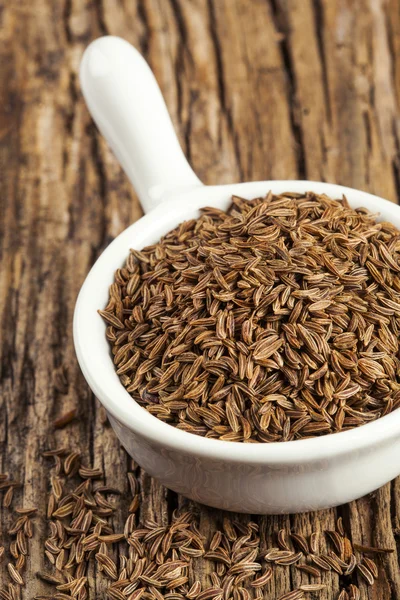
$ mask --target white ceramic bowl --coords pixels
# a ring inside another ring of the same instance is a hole
[[[233,193],[249,199],[272,190],[275,194],[288,191],[325,193],[334,198],[346,195],[352,207],[364,206],[400,228],[400,207],[378,197],[356,190],[326,183],[305,181],[267,181],[208,187],[202,186],[186,161],[177,141],[162,98],[151,72],[142,57],[126,42],[118,38],[107,37],[94,41],[86,51],[81,64],[81,85],[91,114],[116,154],[139,194],[143,207],[150,212],[119,235],[104,252],[92,268],[79,294],[74,317],[74,340],[79,363],[89,385],[106,409],[112,425],[123,446],[142,467],[166,486],[192,499],[218,508],[249,513],[287,513],[315,510],[348,502],[377,488],[400,474],[400,409],[376,421],[350,431],[306,440],[266,444],[243,444],[203,438],[176,429],[152,416],[135,402],[121,384],[114,368],[105,334],[105,325],[96,310],[106,304],[114,273],[124,262],[131,247],[139,249],[153,243],[183,220],[197,217],[199,207],[207,205],[226,208]]]

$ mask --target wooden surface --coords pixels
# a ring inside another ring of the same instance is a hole
[[[259,179],[306,179],[329,181],[360,188],[397,202],[400,185],[400,8],[398,0],[61,0],[3,0],[0,15],[0,305],[1,331],[0,470],[8,471],[26,484],[13,503],[40,506],[27,571],[24,598],[29,599],[50,589],[34,577],[45,566],[42,545],[46,529],[43,508],[48,490],[47,471],[40,452],[57,444],[81,449],[86,461],[105,468],[107,483],[126,489],[127,459],[79,371],[72,344],[72,314],[77,293],[91,265],[108,243],[142,213],[131,187],[91,121],[80,94],[77,71],[83,49],[93,38],[106,33],[121,35],[138,47],[154,69],[185,151],[195,171],[206,184]],[[288,517],[264,517],[258,519],[268,539],[279,527],[287,525],[305,533],[331,525],[336,514],[342,515],[355,541],[400,547],[400,479],[371,495],[335,511]],[[380,580],[370,591],[361,583],[363,598],[393,600],[400,599],[399,555],[393,554],[380,562]],[[142,473],[143,491],[142,515],[164,519],[171,507],[184,502]],[[278,571],[268,597],[275,598],[298,582],[289,569]],[[198,506],[202,531],[205,535],[221,521],[220,513]],[[82,418],[56,433],[52,426],[54,419],[75,406]],[[328,576],[329,589],[319,594],[321,599],[336,598],[338,577]],[[91,598],[104,598],[104,579],[96,578]],[[6,541],[4,530],[11,518],[10,511],[0,509],[2,527],[0,541]],[[56,375],[63,367],[68,373],[68,386],[60,386]],[[0,578],[7,582],[3,563]]]

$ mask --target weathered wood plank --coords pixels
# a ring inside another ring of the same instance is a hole
[[[0,320],[0,467],[25,483],[22,491],[17,491],[14,503],[40,506],[26,572],[25,599],[51,591],[34,574],[45,569],[42,545],[46,532],[44,509],[48,488],[48,464],[39,454],[45,449],[59,444],[81,449],[85,463],[103,467],[107,483],[124,491],[114,522],[116,530],[121,529],[128,502],[126,475],[130,463],[103,417],[103,413],[82,378],[73,352],[71,327],[74,303],[81,284],[93,261],[116,235],[142,214],[136,196],[90,119],[79,91],[78,66],[83,49],[93,38],[106,33],[123,36],[139,48],[150,63],[161,86],[184,150],[204,183],[276,178],[305,178],[332,181],[365,189],[397,202],[399,186],[400,14],[397,0],[187,0],[79,1],[24,0],[0,3]],[[265,545],[275,545],[276,531],[285,526],[305,534],[331,526],[339,513],[356,541],[391,546],[400,540],[400,484],[399,479],[366,498],[339,509],[297,516],[257,518]],[[141,516],[165,522],[172,508],[189,504],[141,472],[142,496]],[[370,591],[360,582],[365,598],[392,600],[400,597],[399,559],[396,553],[380,560],[380,579]],[[292,569],[279,568],[269,586],[267,597],[275,598],[307,578]],[[222,525],[222,513],[195,505],[204,537]],[[53,431],[52,421],[73,407],[79,410],[79,418],[63,430]],[[106,583],[95,570],[90,574],[94,598],[104,598]],[[323,575],[328,587],[319,597],[333,599],[339,588],[338,577]],[[0,544],[6,541],[5,531],[12,521],[12,512],[0,508]],[[66,367],[69,384],[60,390],[54,374]],[[206,583],[210,565],[196,564],[193,573]],[[4,565],[0,565],[0,583],[8,582]]]

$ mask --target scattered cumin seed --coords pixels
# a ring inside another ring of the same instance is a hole
[[[303,557],[303,553],[301,552],[297,552],[299,553],[291,553],[291,555],[287,557],[285,557],[275,560],[275,564],[283,566],[288,566],[292,565],[296,563]]]
[[[344,545],[343,538],[337,531],[331,530],[326,530],[325,532],[330,539],[334,546],[340,556],[344,553]]]
[[[273,573],[271,568],[267,568],[262,575],[250,582],[251,587],[256,588],[263,587],[272,577]]]
[[[319,537],[318,533],[314,532],[310,535],[309,542],[310,552],[314,554],[316,554],[318,551],[318,547]]]
[[[306,538],[300,534],[292,533],[291,532],[290,536],[294,543],[306,554],[310,553],[309,545]]]
[[[354,552],[352,543],[346,535],[343,539],[343,559],[348,562],[351,558]]]
[[[283,550],[290,551],[287,540],[287,531],[284,529],[280,529],[278,533],[278,537],[277,539],[279,547]]]
[[[77,409],[75,408],[67,412],[62,415],[53,421],[53,427],[56,429],[61,429],[72,422],[77,417],[78,413]]]
[[[299,586],[299,590],[306,591],[304,592],[309,592],[320,591],[327,588],[327,584],[303,584]]]
[[[343,573],[342,568],[337,560],[331,556],[323,554],[319,556],[319,559],[325,561],[330,567],[332,569],[341,576]]]
[[[364,579],[366,580],[368,584],[372,586],[374,583],[374,577],[370,570],[368,569],[366,565],[362,564],[357,564],[357,569]]]
[[[342,517],[337,518],[336,527],[339,534],[343,537],[345,537],[345,533],[343,525],[343,521]]]
[[[11,487],[9,487],[3,499],[3,507],[5,508],[9,508],[11,505],[14,493],[14,489],[11,485]]]
[[[103,478],[103,473],[101,469],[97,468],[91,468],[93,469],[83,466],[82,465],[79,469],[79,474],[81,478],[86,479],[94,479]]]
[[[348,596],[349,600],[360,600],[361,596],[361,593],[358,587],[353,584],[350,584],[348,590]]]
[[[304,596],[304,592],[301,589],[297,589],[286,593],[282,595],[277,599],[279,600],[303,600]]]
[[[349,561],[347,566],[345,570],[344,571],[344,575],[346,575],[347,576],[352,574],[357,565],[357,560],[355,555],[353,554],[352,554]]]
[[[376,563],[371,559],[367,557],[363,557],[362,562],[368,569],[372,574],[375,579],[377,579],[379,575],[378,569]]]
[[[318,569],[310,565],[304,564],[298,564],[297,563],[296,568],[314,577],[320,577],[322,572]]]
[[[135,513],[139,508],[140,504],[140,500],[139,495],[135,495],[130,504],[128,509],[130,513]]]
[[[7,563],[7,567],[9,574],[13,581],[19,585],[24,585],[24,581],[22,577],[16,568],[12,563]]]
[[[331,565],[326,560],[326,559],[316,555],[310,555],[311,561],[316,564],[318,568],[324,571],[330,571],[331,569]]]
[[[16,513],[22,515],[31,516],[37,513],[38,509],[33,507],[32,508],[26,507],[18,507],[14,509]]]

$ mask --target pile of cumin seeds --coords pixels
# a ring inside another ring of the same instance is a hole
[[[4,577],[0,571],[0,580],[5,587],[0,588],[0,600],[22,600],[22,590],[27,580],[26,568],[30,550],[30,543],[34,533],[33,520],[36,515],[37,509],[33,507],[20,506],[13,508],[12,503],[14,496],[14,490],[22,487],[22,484],[12,479],[6,474],[0,473],[0,495],[5,492],[3,497],[2,508],[7,510],[10,520],[8,526],[4,531],[0,531],[1,536],[0,553],[0,563],[5,572]]]
[[[123,530],[115,531],[112,524],[113,516],[118,507],[109,495],[118,497],[123,491],[102,484],[103,474],[100,469],[82,466],[80,452],[60,448],[52,451],[45,452],[43,456],[54,457],[55,462],[47,510],[50,535],[43,545],[50,571],[37,574],[40,579],[56,588],[53,593],[35,597],[35,600],[64,600],[70,598],[84,600],[90,596],[90,566],[95,563],[97,572],[109,581],[106,598],[121,600],[138,600],[142,597],[146,600],[176,600],[176,595],[188,594],[188,572],[192,559],[204,555],[203,541],[197,529],[193,513],[187,512],[174,512],[169,523],[165,526],[149,519],[139,523],[137,515],[140,506],[138,482],[133,472],[127,473],[131,499]]]
[[[54,460],[54,467],[49,475],[50,488],[47,511],[49,537],[41,542],[45,557],[45,571],[29,573],[30,539],[41,532],[32,528],[32,519],[37,515],[38,508],[15,508],[16,519],[4,533],[9,542],[0,554],[10,582],[0,590],[0,600],[23,600],[26,583],[37,576],[49,590],[39,595],[35,595],[33,600],[87,600],[94,591],[94,566],[101,586],[106,585],[104,598],[115,600],[258,600],[267,597],[276,600],[309,600],[309,594],[331,590],[339,582],[341,590],[336,600],[362,600],[359,584],[362,578],[369,585],[374,585],[384,564],[378,564],[381,558],[395,549],[356,544],[350,540],[340,516],[333,528],[306,536],[286,528],[276,531],[272,545],[267,545],[265,523],[236,519],[231,515],[221,519],[221,530],[215,529],[203,536],[197,525],[197,514],[190,508],[176,510],[161,523],[143,516],[139,480],[135,475],[136,465],[132,462],[127,476],[130,499],[120,530],[114,528],[114,517],[123,490],[104,485],[102,469],[87,467],[81,463],[81,452],[60,448],[43,453]],[[291,569],[291,576],[285,578],[289,589],[283,595],[273,594],[274,583],[282,577],[276,569]],[[321,536],[325,536],[328,544],[322,543]]]
[[[310,192],[305,194],[287,193],[247,201],[234,196],[227,212],[212,208],[203,209],[198,219],[184,222],[151,247],[131,251],[124,267],[116,272],[107,307],[99,312],[108,324],[106,332],[119,378],[133,398],[158,418],[188,432],[212,438],[243,442],[270,442],[296,440],[350,429],[381,417],[400,406],[399,357],[400,293],[400,232],[388,222],[377,223],[376,217],[363,208],[353,210],[345,198],[337,200]]]
[[[346,533],[341,517],[333,529],[305,536],[289,529],[280,529],[276,534],[276,546],[266,546],[264,530],[254,521],[238,521],[232,516],[223,517],[220,530],[213,530],[205,539],[198,528],[196,514],[190,509],[175,510],[167,521],[162,523],[141,517],[140,482],[133,471],[127,473],[131,500],[125,522],[120,531],[114,530],[113,519],[122,490],[108,487],[98,480],[104,478],[100,470],[81,465],[80,452],[60,448],[44,454],[55,459],[55,467],[51,477],[51,489],[47,511],[50,534],[43,547],[46,557],[47,572],[36,573],[38,577],[49,585],[49,593],[37,596],[33,600],[87,600],[93,589],[93,565],[96,564],[97,577],[107,580],[106,598],[113,600],[259,600],[266,597],[276,600],[307,600],[311,594],[331,589],[339,576],[341,588],[339,600],[360,600],[359,577],[363,577],[368,585],[373,585],[379,574],[378,565],[371,557],[393,552],[391,548],[378,548],[354,544]],[[273,581],[279,569],[292,569],[291,582],[297,582],[282,595],[273,594]],[[6,600],[16,600],[4,592],[0,592],[0,597]],[[328,544],[321,544],[320,535],[325,535]],[[195,577],[201,573],[201,581]]]

